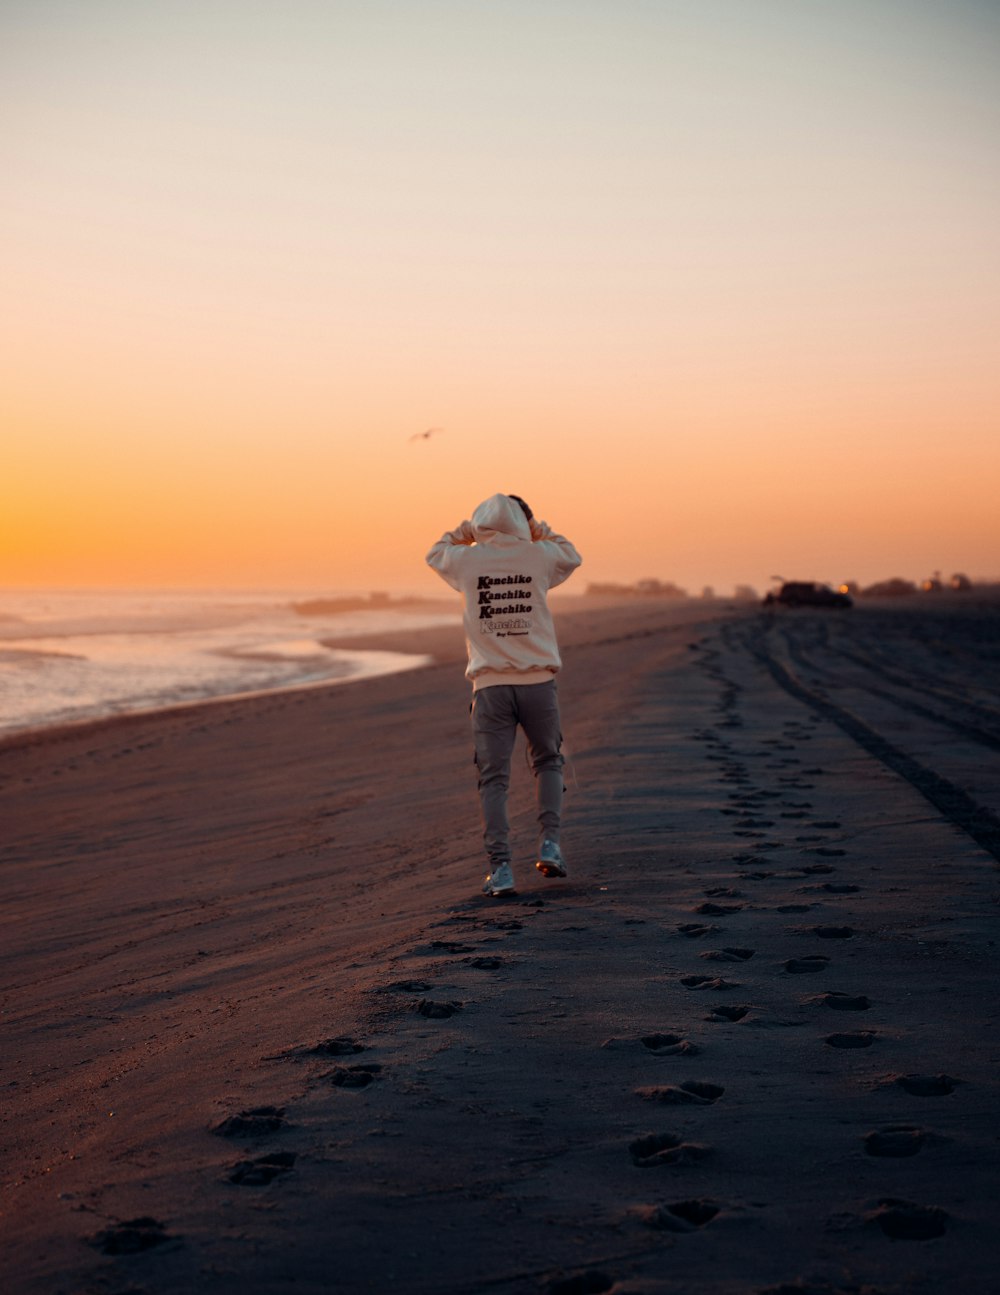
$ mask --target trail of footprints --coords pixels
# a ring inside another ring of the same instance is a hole
[[[702,667],[721,689],[715,725],[691,736],[706,746],[706,760],[716,765],[731,804],[718,811],[742,845],[731,857],[738,886],[711,887],[688,921],[675,926],[675,938],[693,943],[711,940],[716,947],[696,950],[701,961],[747,967],[757,950],[712,939],[726,933],[717,919],[728,920],[745,911],[768,912],[747,899],[746,884],[801,880],[805,902],[776,904],[771,911],[781,915],[803,914],[833,897],[860,893],[861,886],[837,881],[808,881],[837,871],[826,859],[846,857],[847,851],[829,840],[842,826],[838,820],[811,818],[812,803],[802,798],[825,772],[817,766],[805,768],[797,752],[811,739],[814,720],[786,722],[781,737],[764,740],[753,758],[764,761],[768,786],[761,787],[725,732],[744,727],[739,713],[740,685],[726,678],[710,651],[702,652]],[[297,1153],[282,1149],[261,1149],[259,1143],[290,1128],[285,1105],[261,1105],[230,1114],[210,1129],[215,1136],[235,1142],[255,1142],[254,1154],[235,1159],[223,1172],[226,1187],[264,1189],[295,1172]],[[338,1036],[293,1048],[265,1060],[335,1064],[310,1076],[307,1089],[323,1085],[345,1093],[363,1093],[384,1078],[383,1063],[359,1059],[367,1047],[350,1036]],[[524,928],[518,918],[482,917],[482,909],[473,905],[454,919],[476,926],[478,943],[438,938],[411,952],[475,972],[499,971],[510,963],[503,955],[481,951],[484,938],[495,942]],[[710,1144],[664,1129],[637,1134],[626,1148],[635,1170],[661,1172],[709,1162],[716,1151]],[[632,1205],[628,1214],[639,1227],[675,1235],[700,1231],[726,1213],[725,1203],[709,1198],[684,1198]],[[878,1200],[863,1220],[894,1240],[923,1240],[943,1235],[949,1220],[943,1209],[888,1197]],[[145,1217],[115,1222],[89,1239],[106,1256],[132,1255],[182,1242],[159,1220]],[[705,1079],[685,1079],[678,1083],[638,1084],[633,1094],[651,1110],[709,1108],[725,1098],[725,1087]],[[918,1156],[935,1137],[930,1130],[901,1121],[866,1133],[861,1140],[866,1155],[880,1160]],[[415,977],[390,983],[383,990],[428,1021],[446,1021],[462,1012],[465,1002],[433,996],[434,981]],[[549,1295],[599,1295],[614,1288],[616,1277],[600,1270],[586,1269],[551,1277],[541,1288]],[[921,1097],[946,1097],[962,1082],[945,1074],[890,1074],[881,1081],[882,1088]],[[692,1060],[704,1048],[676,1030],[650,1032],[638,1040],[648,1058]],[[868,996],[828,989],[796,1000],[800,1005],[841,1013],[863,1013],[873,1006]],[[813,952],[788,958],[769,972],[790,978],[828,973],[835,964],[832,954]],[[708,1003],[703,1022],[729,1026],[754,1019],[757,1010],[751,1001]],[[692,972],[679,978],[684,992],[725,993],[744,988],[741,982],[715,974]],[[875,1028],[827,1032],[820,1043],[834,1050],[870,1049],[879,1039]],[[797,931],[823,941],[850,941],[857,935],[850,925],[818,923]],[[806,1288],[799,1283],[758,1289],[756,1295],[781,1295]],[[800,851],[800,861],[784,867],[772,857],[793,847]],[[542,900],[520,901],[522,910],[542,908]],[[793,829],[791,846],[774,830]]]
[[[285,1105],[265,1104],[231,1113],[210,1127],[209,1133],[233,1143],[255,1144],[253,1154],[237,1157],[223,1170],[220,1181],[227,1187],[257,1189],[269,1187],[295,1171],[299,1153],[281,1148],[262,1149],[261,1143],[294,1129]],[[383,1063],[361,1059],[368,1046],[350,1036],[338,1035],[305,1045],[293,1046],[280,1053],[264,1057],[263,1061],[309,1063],[313,1068],[306,1081],[306,1093],[325,1087],[347,1093],[360,1093],[378,1082],[385,1069]],[[412,956],[430,958],[435,968],[443,958],[449,970],[466,969],[475,974],[499,971],[510,965],[510,959],[502,954],[482,951],[482,944],[496,942],[524,928],[524,922],[512,917],[485,916],[479,902],[467,906],[465,912],[449,919],[473,925],[477,944],[457,939],[436,939],[409,951]],[[151,1217],[115,1221],[88,1239],[90,1245],[106,1256],[123,1256],[183,1244],[183,1238],[170,1232],[166,1223]],[[429,979],[415,977],[391,982],[377,992],[394,997],[402,1008],[431,1021],[445,1021],[459,1014],[467,1004],[457,1000],[430,996],[435,984]],[[691,1045],[678,1039],[676,1049],[665,1036],[648,1041],[651,1049],[666,1053],[686,1051]],[[519,901],[520,907],[537,912],[545,903],[537,900]]]
[[[843,827],[838,819],[811,817],[812,802],[801,798],[825,772],[817,766],[805,767],[796,752],[811,739],[815,719],[785,723],[782,737],[765,740],[749,759],[723,731],[744,727],[739,712],[740,686],[725,676],[713,652],[702,651],[701,667],[721,688],[715,725],[691,735],[706,746],[706,759],[717,766],[718,780],[726,787],[729,804],[719,810],[733,836],[746,843],[731,856],[739,883],[761,883],[834,874],[836,867],[825,860],[847,858],[847,850],[829,838]],[[927,1240],[945,1233],[949,1216],[940,1208],[888,1197],[881,1199],[864,1215],[864,1222],[896,1240]],[[641,1170],[688,1164],[710,1158],[714,1148],[702,1142],[692,1143],[674,1133],[662,1131],[638,1136],[628,1147],[634,1165]],[[861,1141],[869,1157],[892,1159],[916,1156],[935,1138],[932,1132],[915,1124],[899,1123],[868,1132]],[[681,1203],[638,1206],[635,1215],[648,1227],[677,1231],[706,1226],[725,1209],[717,1202],[694,1202],[707,1207],[685,1213]],[[692,1081],[679,1085],[638,1086],[635,1095],[649,1103],[712,1105],[725,1095],[721,1086]],[[946,1074],[886,1075],[879,1086],[920,1097],[948,1096],[961,1082]],[[832,880],[805,884],[797,889],[809,902],[776,904],[772,911],[786,915],[810,912],[817,900],[860,893],[859,885]],[[828,989],[798,1000],[801,1005],[843,1013],[864,1013],[874,1006],[867,995]],[[727,918],[745,910],[747,904],[718,901],[747,899],[742,889],[715,886],[693,912],[696,918]],[[827,973],[836,966],[832,954],[813,952],[788,958],[774,973],[797,977]],[[826,1047],[846,1051],[871,1048],[879,1038],[875,1029],[835,1030],[821,1038]],[[754,1017],[753,1003],[715,1004],[703,1019],[707,1022],[734,1024]],[[684,989],[720,991],[744,988],[739,982],[692,972],[679,978]],[[725,934],[725,928],[714,922],[692,921],[676,925],[675,937],[694,942]],[[847,924],[819,923],[796,932],[829,942],[853,940],[857,932]],[[698,956],[707,960],[747,964],[757,951],[735,944],[703,951]],[[750,771],[751,760],[764,759],[768,786],[760,786]],[[801,860],[784,867],[773,856],[797,847]],[[777,1295],[803,1288],[798,1281],[790,1286],[763,1288],[759,1295]],[[791,843],[779,838],[774,829],[793,828]],[[696,1043],[688,1055],[702,1051]]]

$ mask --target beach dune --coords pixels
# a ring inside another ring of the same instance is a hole
[[[414,672],[20,736],[0,744],[4,1050],[4,1289],[35,1295],[247,1291],[469,1293],[973,1293],[996,1291],[996,1006],[1000,828],[1000,673],[995,606],[951,599],[831,615],[635,600],[612,606],[567,598],[558,620],[566,667],[559,681],[570,762],[564,839],[571,877],[548,883],[534,872],[530,772],[515,760],[515,898],[486,900],[459,628],[409,633],[405,644],[435,662]],[[390,635],[353,645],[391,649]]]

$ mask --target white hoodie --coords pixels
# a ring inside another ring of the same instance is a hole
[[[444,535],[427,554],[427,563],[465,597],[464,625],[468,652],[467,674],[476,690],[495,684],[532,684],[550,681],[562,665],[546,592],[566,580],[582,560],[570,541],[552,532],[546,522],[528,521],[520,505],[507,494],[496,494],[479,505],[469,520]]]

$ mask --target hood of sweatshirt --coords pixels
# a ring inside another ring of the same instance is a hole
[[[480,544],[498,543],[502,545],[513,540],[531,541],[531,532],[528,522],[519,504],[506,494],[498,493],[481,503],[472,514],[471,521],[476,542]]]

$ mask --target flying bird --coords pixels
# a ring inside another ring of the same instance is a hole
[[[410,441],[419,440],[427,440],[434,435],[445,430],[440,427],[431,427],[424,431],[413,434],[410,438]]]

